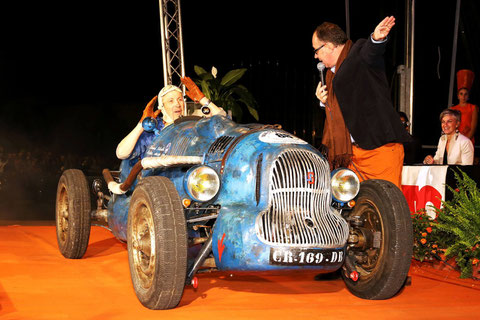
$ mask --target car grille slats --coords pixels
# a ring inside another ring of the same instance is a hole
[[[219,154],[223,154],[228,145],[236,138],[232,136],[221,136],[214,141],[208,150],[207,154],[213,154],[217,153]]]
[[[328,163],[320,156],[310,151],[301,149],[288,149],[277,157],[272,166],[270,174],[269,199],[269,205],[268,209],[260,213],[257,219],[256,226],[257,234],[262,241],[271,245],[279,245],[332,248],[345,245],[348,234],[348,223],[331,206],[330,181],[330,172]]]
[[[169,153],[169,155],[184,155],[186,152],[187,148],[190,144],[193,138],[189,135],[184,135],[179,139],[177,143],[173,145]]]

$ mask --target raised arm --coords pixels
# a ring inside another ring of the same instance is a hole
[[[373,67],[380,68],[384,68],[385,62],[384,64],[383,55],[386,49],[387,37],[391,29],[395,24],[395,18],[392,16],[383,19],[376,27],[370,36],[366,44],[361,48],[360,55],[367,64]]]
[[[141,118],[139,122],[135,127],[118,145],[116,151],[117,158],[122,159],[120,160],[126,159],[130,156],[140,136],[143,132],[142,121],[147,117],[151,117],[156,118],[159,114],[161,110],[153,111],[155,104],[157,100],[157,96],[155,96],[147,105],[144,110]]]
[[[194,82],[189,77],[180,78],[182,82],[186,87],[186,92],[187,96],[195,102],[199,103],[203,106],[207,106],[210,110],[210,114],[205,114],[207,117],[219,114],[226,116],[226,112],[222,108],[217,106],[207,98],[205,96]]]
[[[391,29],[395,24],[395,17],[391,16],[387,17],[380,22],[376,27],[372,35],[372,39],[376,41],[381,41],[385,39],[388,35]]]

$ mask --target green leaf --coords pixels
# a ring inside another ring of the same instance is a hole
[[[201,78],[199,79],[205,80],[209,80],[214,79],[211,73],[206,72],[206,70],[201,67],[197,66],[194,66],[194,70],[196,74]]]
[[[204,80],[202,80],[200,84],[202,88],[202,91],[206,98],[210,100],[212,100],[212,96],[208,81]]]
[[[223,86],[229,86],[233,84],[239,80],[244,74],[244,73],[248,70],[244,68],[242,69],[237,69],[229,71],[222,79],[220,84]]]
[[[234,118],[234,121],[240,122],[242,118],[243,114],[243,112],[241,107],[239,104],[232,100],[230,100],[228,104],[228,110],[229,108],[232,112],[232,118]]]
[[[242,101],[243,102],[248,106],[253,107],[251,108],[256,108],[257,104],[257,103],[251,94],[244,86],[239,85],[233,89],[234,93],[237,94]]]
[[[207,73],[207,71],[203,68],[199,66],[195,65],[194,68],[195,73],[199,76],[203,76],[202,75]]]
[[[248,110],[253,117],[258,121],[259,120],[259,116],[257,110],[247,105]]]

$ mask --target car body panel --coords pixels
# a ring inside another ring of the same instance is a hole
[[[217,268],[221,270],[273,270],[311,268],[327,271],[333,271],[339,268],[343,262],[348,229],[347,223],[331,205],[330,174],[328,163],[318,151],[306,142],[273,126],[251,125],[239,125],[225,117],[219,115],[195,121],[186,121],[166,127],[153,141],[145,156],[149,157],[170,156],[198,156],[203,158],[203,164],[212,167],[220,177],[221,185],[218,193],[210,202],[196,203],[201,210],[212,205],[218,207],[218,215],[212,229],[213,244],[212,249]],[[114,195],[108,205],[108,224],[115,236],[126,242],[128,214],[130,199],[136,184],[146,177],[154,175],[165,176],[172,181],[181,199],[192,199],[185,189],[185,178],[190,166],[178,166],[143,170],[130,190],[125,195]],[[121,165],[120,182],[124,181],[136,161],[124,160]],[[205,211],[185,209],[187,222]],[[306,263],[304,259],[313,257],[320,263]],[[196,235],[191,229],[189,235]]]

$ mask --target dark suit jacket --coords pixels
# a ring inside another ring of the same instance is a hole
[[[338,100],[348,130],[360,148],[370,150],[392,142],[404,143],[411,140],[402,124],[399,117],[391,102],[390,91],[385,72],[385,66],[383,55],[387,43],[374,44],[371,40],[359,39],[352,47],[348,55],[335,73],[333,81],[333,88]]]

